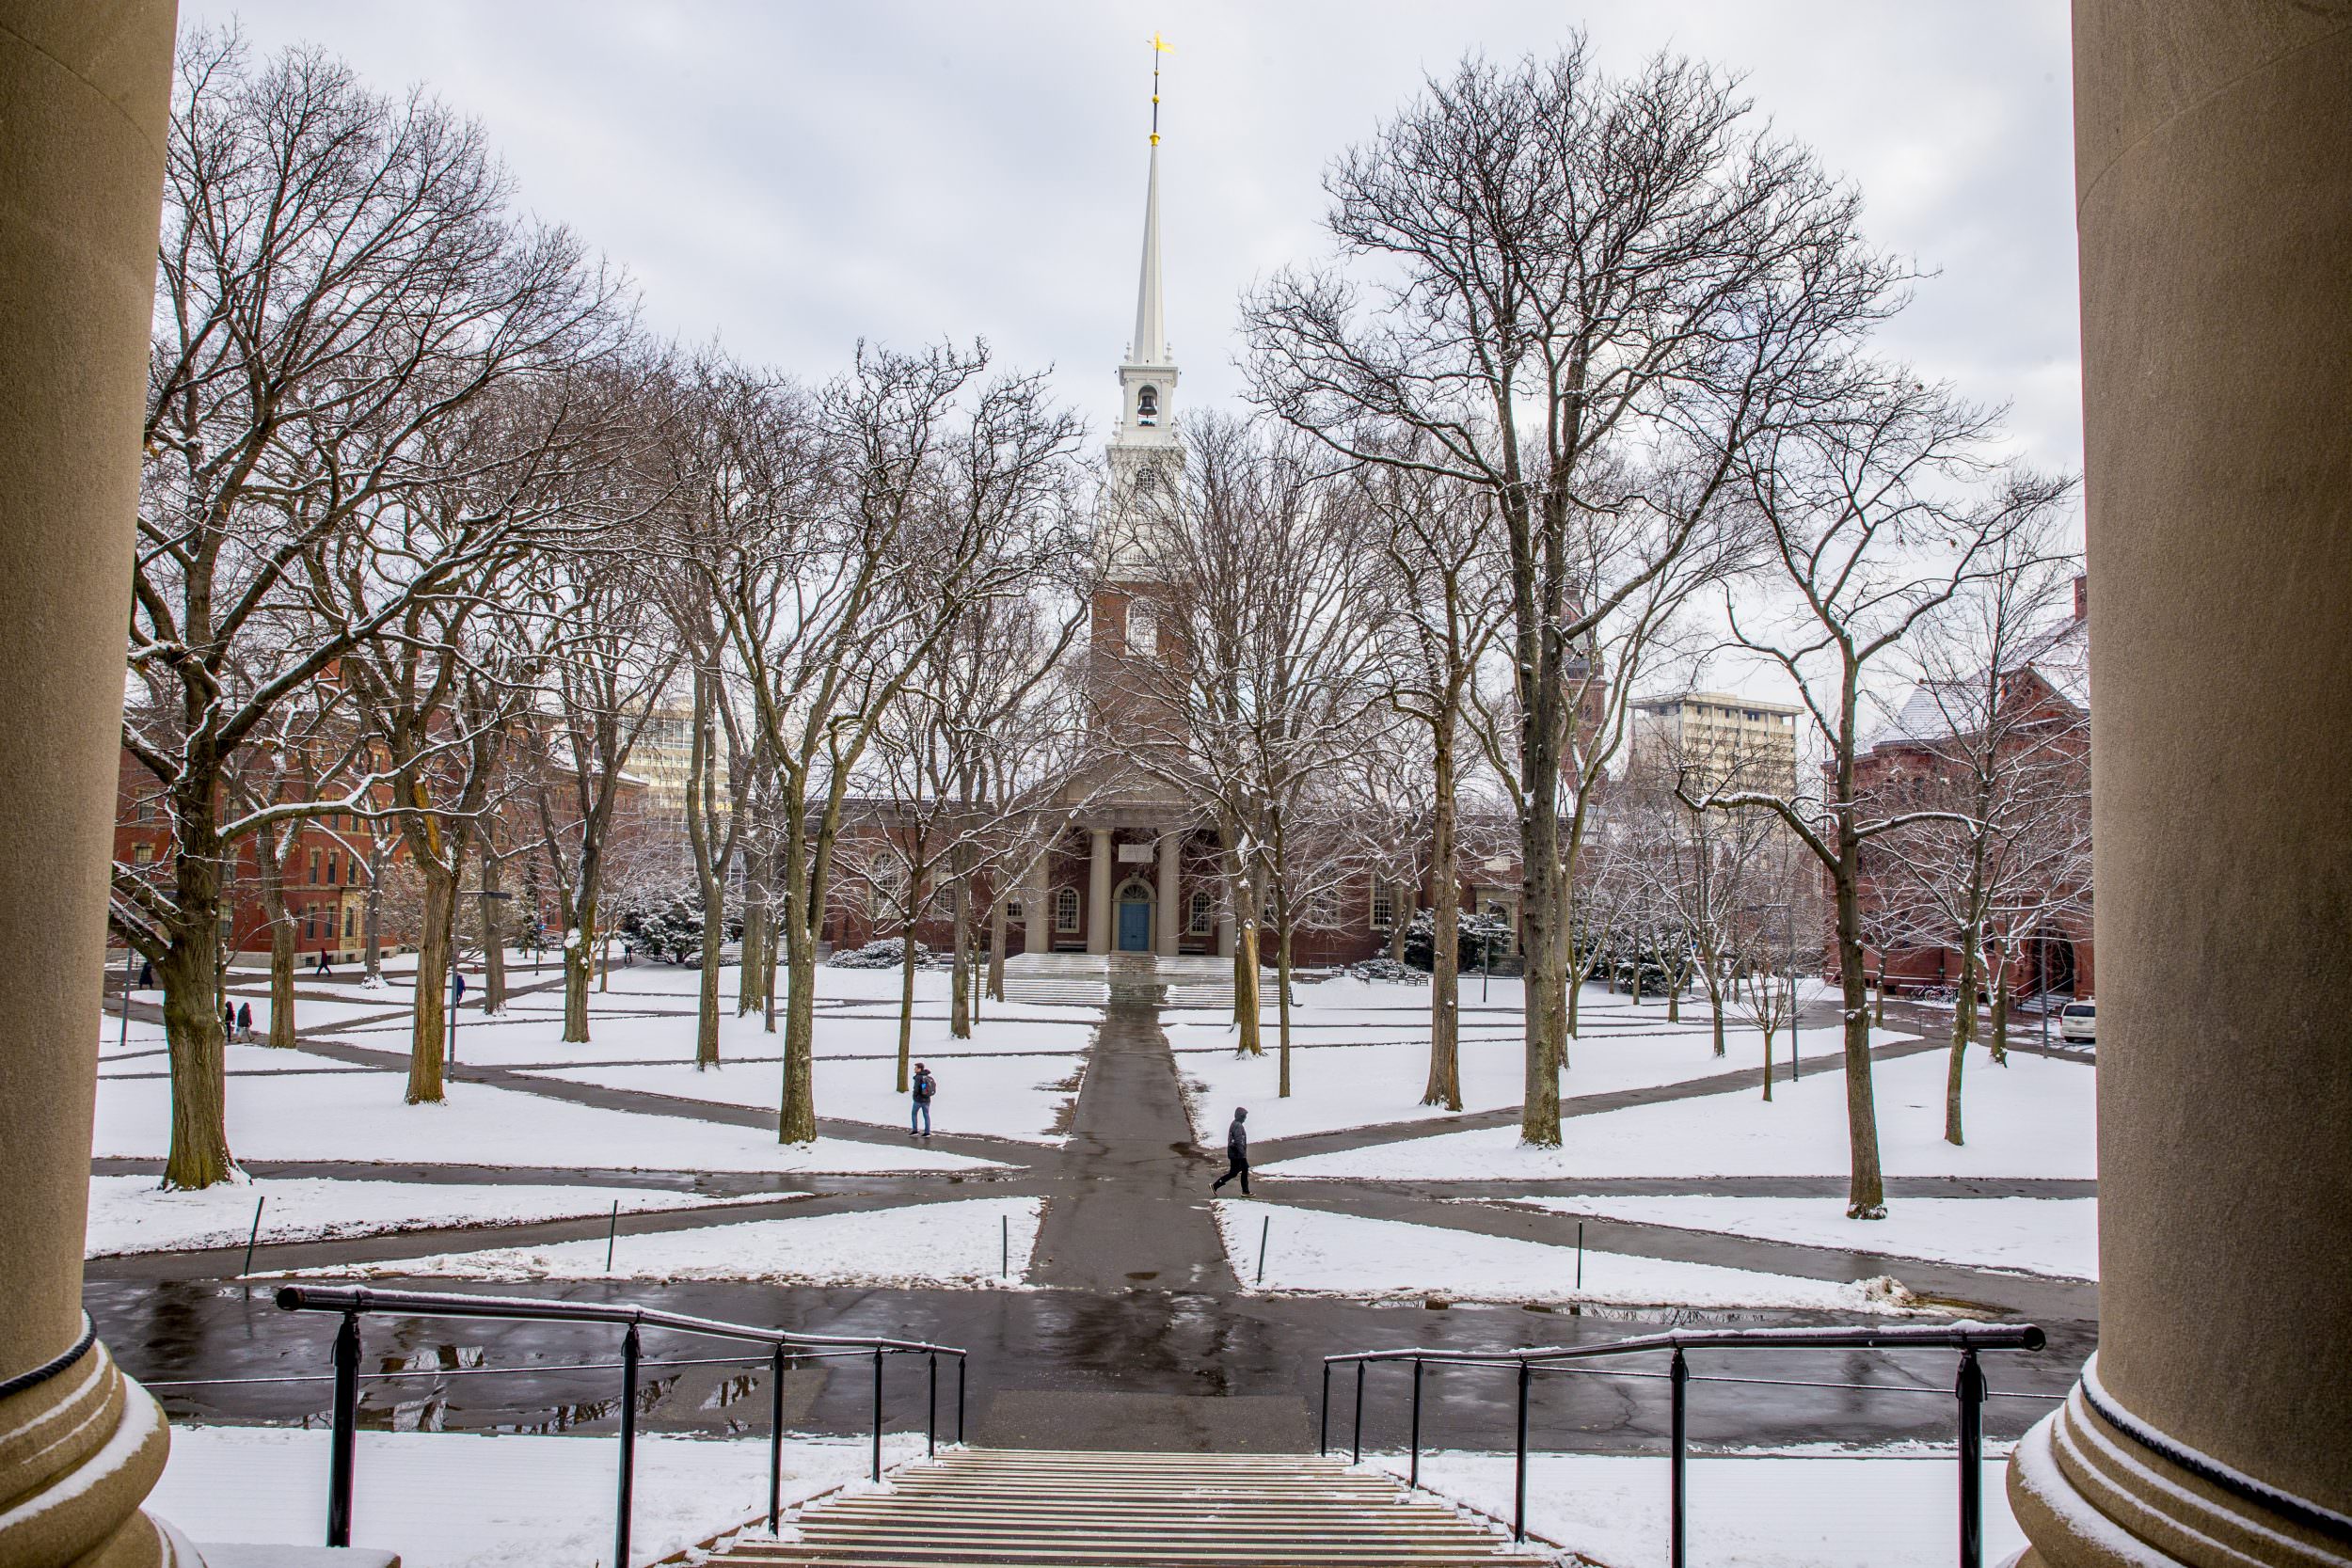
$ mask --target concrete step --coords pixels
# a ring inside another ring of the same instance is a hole
[[[834,1497],[798,1511],[783,1539],[741,1538],[711,1560],[741,1568],[1439,1568],[1538,1563],[1548,1559],[1511,1552],[1499,1531],[1375,1476],[1314,1456],[960,1449],[894,1471],[889,1491]]]

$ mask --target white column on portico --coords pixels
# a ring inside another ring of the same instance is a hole
[[[1179,879],[1182,833],[1171,832],[1161,835],[1158,847],[1156,950],[1158,955],[1172,958],[1178,956],[1182,921]]]
[[[1110,829],[1091,829],[1091,855],[1087,922],[1087,951],[1093,956],[1108,954],[1111,944],[1112,846]]]

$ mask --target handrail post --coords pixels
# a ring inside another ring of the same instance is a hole
[[[873,1426],[871,1469],[871,1479],[878,1482],[882,1480],[882,1463],[883,1396],[883,1351],[878,1347],[873,1354]]]
[[[1356,1388],[1353,1418],[1352,1464],[1361,1464],[1361,1436],[1366,1362],[1359,1360],[1357,1364]]]
[[[639,1326],[633,1323],[628,1325],[622,1343],[623,1388],[620,1415],[620,1443],[613,1562],[623,1568],[628,1563],[632,1505],[634,1449],[641,1341]]]
[[[781,1470],[784,1424],[784,1385],[787,1364],[787,1354],[783,1344],[778,1343],[771,1350],[771,1454],[769,1497],[769,1530],[771,1535],[778,1533],[780,1524]]]
[[[1318,1430],[1318,1457],[1327,1457],[1328,1446],[1328,1426],[1331,1363],[1326,1358],[1322,1370],[1322,1388]]]
[[[1689,1373],[1684,1352],[1677,1346],[1673,1352],[1670,1369],[1671,1406],[1670,1430],[1670,1568],[1683,1568],[1686,1556],[1687,1386]]]
[[[960,1446],[965,1442],[965,1377],[969,1355],[960,1353],[956,1356],[957,1377],[957,1442]]]
[[[936,1449],[937,1367],[936,1353],[930,1353],[928,1357],[927,1419],[926,1423],[927,1457],[934,1457]]]
[[[350,1544],[356,1442],[357,1387],[360,1343],[358,1313],[346,1310],[337,1332],[332,1350],[333,1391],[330,1441],[330,1466],[326,1545],[344,1548]]]
[[[1419,1453],[1421,1432],[1422,1391],[1422,1360],[1416,1355],[1412,1364],[1412,1386],[1408,1488],[1418,1488]]]
[[[1515,1464],[1515,1492],[1513,1535],[1514,1541],[1524,1541],[1528,1451],[1528,1434],[1531,1366],[1525,1358],[1519,1358],[1517,1384],[1517,1420]]]
[[[1981,1405],[1986,1394],[1985,1380],[1975,1350],[1971,1346],[1962,1350],[1956,1384],[1960,1472],[1960,1568],[1980,1568],[1982,1550]]]

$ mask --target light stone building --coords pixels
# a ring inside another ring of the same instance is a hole
[[[1797,719],[1803,708],[1725,692],[1690,692],[1635,702],[1631,752],[1636,767],[1661,756],[1678,757],[1684,765],[1704,771],[1710,785],[1725,784],[1736,768],[1747,786],[1793,797],[1797,781]]]

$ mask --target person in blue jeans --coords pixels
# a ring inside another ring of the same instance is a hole
[[[930,1102],[936,1091],[936,1081],[926,1065],[917,1062],[912,1086],[911,1134],[930,1135]]]

